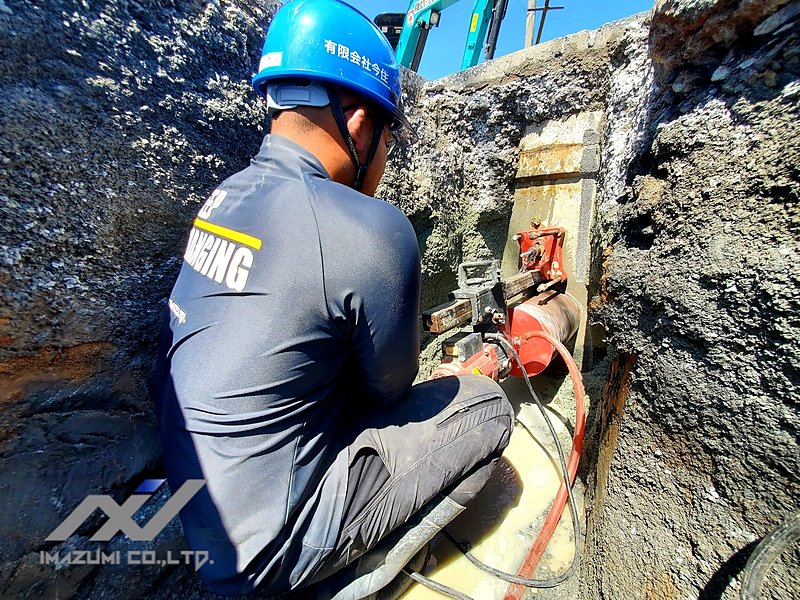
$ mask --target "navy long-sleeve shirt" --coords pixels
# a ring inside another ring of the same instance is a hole
[[[180,273],[169,300],[170,316],[159,358],[156,399],[169,485],[174,491],[188,478],[206,478],[207,484],[180,513],[190,548],[208,551],[211,561],[199,571],[209,590],[227,595],[253,590],[280,592],[306,580],[337,540],[347,485],[349,418],[360,407],[400,401],[411,387],[418,366],[419,254],[416,236],[407,218],[395,207],[333,182],[317,159],[297,144],[269,134],[249,167],[222,183],[201,209],[191,231]]]

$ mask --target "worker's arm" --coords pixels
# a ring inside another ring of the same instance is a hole
[[[336,248],[325,252],[324,263],[327,300],[330,314],[341,330],[349,337],[357,388],[361,388],[371,401],[386,403],[396,402],[405,396],[412,384],[418,370],[419,342],[419,249],[415,233],[407,218],[393,206],[371,200],[361,205],[365,209],[355,229],[342,231]]]

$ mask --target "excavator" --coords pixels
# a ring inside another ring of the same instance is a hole
[[[419,66],[430,29],[439,26],[442,11],[460,0],[412,0],[406,13],[381,13],[374,20],[395,50],[399,64],[416,72]],[[463,70],[478,64],[483,50],[487,61],[493,59],[497,45],[501,24],[506,15],[508,0],[474,0],[469,26],[468,35],[460,69]],[[550,0],[545,0],[542,6],[537,8],[537,0],[528,0],[525,37],[525,47],[539,43],[548,11],[565,9],[563,6],[550,6]],[[538,29],[534,39],[534,15],[537,11],[541,14]]]
[[[382,13],[375,18],[375,23],[383,32],[396,52],[398,62],[407,68],[417,72],[430,29],[439,25],[442,11],[460,0],[412,0],[406,13]],[[485,50],[486,59],[491,60],[494,56],[501,23],[505,16],[509,0],[475,0],[461,66],[462,70],[476,65],[480,60],[481,52]]]

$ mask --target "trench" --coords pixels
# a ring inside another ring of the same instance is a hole
[[[783,188],[776,208],[772,189],[795,168],[770,160],[775,145],[757,136],[779,122],[791,130],[792,112],[781,100],[780,86],[765,69],[777,69],[781,55],[787,85],[797,77],[797,59],[784,57],[785,42],[769,41],[757,29],[776,31],[765,12],[752,13],[732,2],[721,12],[741,38],[723,51],[715,47],[713,25],[703,26],[678,4],[665,8],[657,27],[647,15],[547,44],[435,82],[416,82],[414,112],[425,141],[402,159],[409,176],[390,164],[389,181],[411,181],[422,208],[398,197],[395,201],[423,224],[423,296],[433,304],[445,301],[458,262],[499,259],[505,276],[518,266],[513,234],[536,225],[566,228],[565,264],[570,277],[567,290],[585,309],[572,351],[581,368],[590,401],[587,435],[578,477],[582,508],[582,564],[579,576],[557,589],[528,591],[528,598],[734,598],[738,594],[744,565],[757,540],[793,511],[799,493],[797,475],[784,470],[797,446],[794,401],[776,391],[796,389],[797,371],[775,353],[773,337],[795,340],[798,332],[779,325],[780,334],[760,319],[778,308],[775,302],[760,300],[766,311],[746,320],[747,297],[723,298],[739,289],[736,267],[726,268],[717,261],[737,246],[730,236],[745,197],[756,198],[753,228],[773,237],[772,249],[797,238],[780,225],[780,216],[795,223],[797,188]],[[530,437],[518,427],[505,463],[476,504],[476,516],[456,524],[486,563],[514,572],[555,490],[535,487],[546,477],[531,466],[537,463]],[[430,571],[477,598],[501,598],[506,587],[475,570],[444,543]],[[569,381],[556,369],[535,380],[553,411],[568,420],[573,406]],[[556,573],[570,556],[570,526],[564,516],[540,573]],[[729,354],[740,329],[751,344],[781,365],[756,378],[758,359]],[[782,299],[787,282],[799,280],[785,261],[773,275],[753,265]],[[754,152],[766,162],[750,177],[736,180],[738,153]],[[705,54],[701,59],[675,46],[673,15]],[[440,339],[424,338],[422,379],[438,360]],[[517,380],[503,383],[522,417],[527,415],[527,397]],[[792,584],[780,583],[787,566],[779,563],[769,597],[790,599]],[[787,161],[797,164],[796,152],[789,151]],[[540,447],[541,466],[548,454]]]
[[[459,262],[498,259],[506,275],[517,269],[513,233],[531,228],[531,221],[565,228],[567,290],[585,310],[571,349],[583,373],[589,404],[587,432],[576,486],[582,514],[581,572],[560,588],[528,592],[528,598],[735,600],[740,592],[746,562],[758,543],[800,505],[800,353],[800,211],[800,11],[795,0],[658,1],[652,12],[562,38],[432,82],[406,73],[407,104],[420,136],[393,155],[378,194],[408,214],[422,250],[422,308],[442,303],[455,285]],[[218,182],[244,167],[263,137],[265,113],[244,79],[256,69],[265,27],[277,2],[88,3],[54,0],[42,5],[0,0],[0,129],[0,287],[0,443],[0,597],[211,599],[191,568],[150,566],[53,568],[38,563],[44,539],[89,492],[127,498],[143,478],[160,476],[160,454],[148,388],[161,310],[176,275],[193,217]],[[513,572],[535,536],[558,481],[551,442],[519,379],[502,383],[534,435],[519,426],[492,480],[454,529],[485,562]],[[481,600],[500,598],[508,587],[482,575],[441,540],[428,572]],[[568,447],[575,401],[566,372],[557,361],[534,382]],[[783,600],[799,596],[797,549],[780,560],[767,580],[765,598]],[[558,572],[572,556],[572,528],[563,518],[536,576]],[[441,338],[423,334],[420,380],[439,362]],[[152,549],[185,547],[177,519],[148,546]],[[79,548],[100,516],[63,545]],[[108,547],[127,549],[132,542],[119,535]],[[408,598],[433,598],[416,587]]]

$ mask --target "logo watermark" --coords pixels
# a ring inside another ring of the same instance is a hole
[[[205,484],[206,480],[196,479],[187,480],[141,528],[133,519],[134,515],[164,483],[165,479],[147,479],[120,506],[110,495],[88,495],[45,540],[49,542],[63,542],[73,535],[92,513],[99,507],[109,519],[90,537],[90,541],[108,542],[119,532],[124,533],[130,540],[144,542],[153,540]],[[72,565],[168,565],[193,564],[196,571],[206,563],[213,564],[206,551],[194,551],[168,552],[160,555],[151,550],[133,550],[104,552],[100,550],[76,550],[64,553],[40,551],[40,564],[52,564],[59,568]]]
[[[57,552],[40,551],[40,565],[53,565],[58,569],[69,566],[82,565],[153,565],[157,566],[176,565],[193,565],[195,572],[207,563],[212,564],[207,551],[192,551],[188,550],[177,552],[167,551],[162,554],[149,550],[134,550],[105,552],[100,550],[77,550],[63,553]]]

